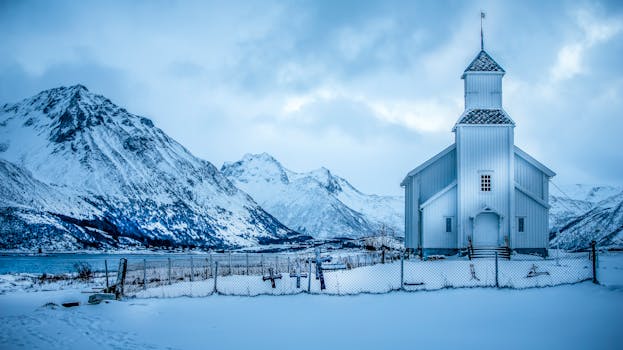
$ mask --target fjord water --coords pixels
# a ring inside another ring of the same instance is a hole
[[[28,273],[39,274],[43,273],[52,274],[68,273],[76,271],[75,264],[83,262],[87,263],[92,267],[94,271],[104,271],[105,267],[105,260],[108,260],[108,267],[110,271],[116,271],[118,262],[120,258],[127,258],[129,263],[136,262],[140,262],[144,259],[149,261],[158,260],[165,260],[169,257],[178,259],[191,257],[191,254],[121,254],[117,253],[113,254],[63,253],[56,254],[36,255],[11,255],[13,254],[0,255],[0,274],[17,273]],[[197,255],[192,254],[195,257],[202,257]]]

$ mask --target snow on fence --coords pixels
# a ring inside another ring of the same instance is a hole
[[[525,288],[553,286],[595,280],[593,260],[590,253],[562,253],[546,259],[525,255],[513,255],[512,260],[492,259],[478,259],[470,260],[466,257],[435,257],[423,260],[416,256],[391,253],[370,252],[342,254],[329,252],[325,254],[261,254],[227,253],[200,255],[190,258],[178,259],[142,260],[128,265],[125,291],[126,296],[143,298],[148,297],[208,296],[213,294],[247,296],[266,295],[284,295],[302,293],[340,295],[350,295],[364,293],[386,293],[392,291],[413,291],[471,287]]]

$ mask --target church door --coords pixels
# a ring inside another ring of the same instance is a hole
[[[473,243],[475,247],[482,246],[498,246],[499,216],[495,213],[489,212],[485,212],[487,213],[482,213],[476,216],[475,222]]]

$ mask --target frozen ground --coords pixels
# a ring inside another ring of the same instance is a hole
[[[87,305],[74,308],[67,308],[43,305],[85,297],[77,292],[60,291],[0,295],[0,342],[4,349],[204,349],[380,349],[403,348],[560,349],[619,349],[623,339],[619,326],[623,320],[623,291],[594,285],[587,282],[577,285],[523,290],[495,289],[452,289],[429,292],[350,296],[346,297],[310,295],[246,297],[215,296],[206,298],[136,299],[93,306]]]
[[[247,297],[215,295],[201,298],[133,298],[101,305],[85,305],[88,294],[80,293],[88,286],[84,284],[50,284],[58,290],[15,287],[5,289],[0,298],[0,348],[5,349],[268,349],[380,349],[401,348],[560,349],[619,349],[623,339],[620,325],[623,320],[623,254],[601,254],[599,274],[604,286],[597,286],[589,282],[555,287],[520,289],[468,288],[407,293],[402,292],[374,295],[337,296],[300,294],[296,295]],[[60,303],[78,300],[83,304],[79,307],[63,308]],[[4,275],[7,284],[16,282]]]

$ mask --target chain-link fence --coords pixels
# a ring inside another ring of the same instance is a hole
[[[510,260],[496,258],[471,260],[466,257],[430,257],[426,259],[398,252],[374,252],[283,254],[263,254],[227,253],[199,255],[188,258],[168,258],[137,261],[128,264],[124,294],[131,297],[153,297],[206,296],[214,294],[247,296],[266,295],[285,295],[302,293],[344,295],[367,293],[386,293],[392,291],[412,291],[470,287],[528,288],[577,283],[596,279],[597,263],[590,252],[576,253],[557,251],[546,259],[528,255],[513,255]]]

